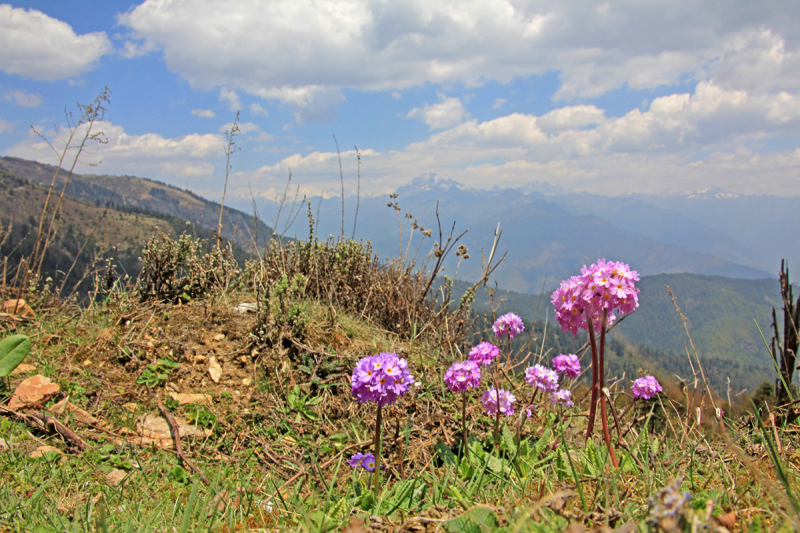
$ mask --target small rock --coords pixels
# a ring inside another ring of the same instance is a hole
[[[2,307],[3,312],[13,316],[20,316],[32,318],[35,318],[35,313],[32,308],[29,307],[24,299],[10,299],[3,302]]]
[[[105,477],[109,485],[116,487],[126,478],[127,472],[118,469],[114,469],[105,475]]]
[[[209,360],[209,366],[208,371],[211,378],[215,383],[219,383],[220,379],[222,375],[222,368],[214,355]]]
[[[29,458],[38,458],[43,456],[44,454],[53,452],[63,456],[63,452],[57,448],[50,446],[44,445],[46,446],[40,446],[29,455]]]
[[[36,370],[35,365],[22,363],[17,366],[11,373],[12,376],[28,374],[29,373]]]
[[[247,364],[249,360],[247,356],[242,356],[241,355],[240,360],[243,364]]]
[[[241,303],[231,309],[241,314],[253,313],[257,312],[258,307],[256,303],[250,303],[244,302],[246,303]]]
[[[169,394],[172,399],[176,401],[181,405],[188,404],[197,404],[212,405],[212,398],[209,394],[193,393],[184,393],[170,392]]]
[[[68,397],[53,406],[51,410],[57,414],[61,414],[65,411],[69,413],[73,419],[88,425],[98,425],[98,420],[86,411],[70,403]]]
[[[207,359],[208,358],[204,355],[195,355],[194,360],[194,364],[200,364],[204,363]]]
[[[242,384],[245,386],[249,386],[252,384],[253,380],[250,378],[245,378],[242,380]]]
[[[41,375],[35,375],[21,382],[17,387],[8,405],[8,409],[16,410],[42,400],[46,396],[59,392],[60,388],[58,384],[51,383],[50,379]]]
[[[134,403],[126,403],[122,406],[131,413],[135,413],[138,407],[138,404]]]
[[[172,449],[174,445],[169,425],[164,418],[150,414],[141,418],[137,424],[137,432],[141,439],[137,444],[148,446],[152,444],[165,449]],[[211,435],[211,431],[201,427],[197,427],[178,417],[174,417],[177,424],[181,438],[188,437],[198,437],[203,438]]]
[[[10,444],[4,439],[0,437],[0,453],[2,453],[10,450],[11,448]]]
[[[217,334],[213,337],[213,340],[218,342],[224,340],[225,338],[225,334],[221,333]]]
[[[91,359],[87,359],[83,361],[83,366],[91,366],[92,364],[92,363]]]

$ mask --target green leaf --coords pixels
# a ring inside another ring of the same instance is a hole
[[[449,466],[455,466],[457,462],[456,458],[451,449],[440,439],[435,446],[436,451],[443,463]]]
[[[747,530],[747,533],[763,533],[760,515],[756,514],[754,517]]]
[[[546,447],[550,442],[552,435],[551,431],[549,427],[547,427],[540,438],[533,446],[528,456],[529,460],[533,461],[539,457],[543,452]]]
[[[502,446],[504,450],[510,456],[516,455],[517,449],[515,442],[515,436],[512,432],[508,425],[504,425],[502,432]]]
[[[30,350],[31,342],[27,336],[23,335],[13,335],[0,342],[0,377],[6,377],[19,365],[28,354]]]

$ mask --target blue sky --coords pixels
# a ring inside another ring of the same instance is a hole
[[[224,177],[224,131],[239,110],[241,127],[229,188],[231,196],[247,198],[250,190],[269,199],[282,191],[289,171],[304,193],[334,195],[341,189],[334,134],[339,141],[348,192],[355,191],[356,145],[362,153],[362,192],[376,195],[388,192],[427,172],[474,187],[525,186],[540,182],[614,196],[629,193],[685,193],[714,186],[745,194],[800,195],[800,26],[800,2],[712,2],[575,2],[364,0],[332,1],[290,0],[221,2],[210,0],[72,2],[35,0],[0,5],[0,153],[54,163],[54,152],[29,129],[32,125],[57,147],[65,125],[64,111],[91,100],[107,85],[113,94],[104,121],[96,127],[109,141],[81,157],[87,163],[103,161],[98,167],[78,166],[80,172],[138,175],[189,187],[209,197],[219,197]]]

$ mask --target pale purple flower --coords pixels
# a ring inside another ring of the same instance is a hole
[[[481,374],[479,365],[474,361],[469,360],[467,361],[454,363],[447,371],[444,376],[445,383],[452,392],[461,392],[471,388],[480,386]]]
[[[547,368],[538,364],[525,369],[525,380],[539,390],[545,392],[555,392],[558,388],[558,374],[553,370]]]
[[[637,379],[632,383],[631,390],[634,398],[639,398],[650,399],[654,397],[663,390],[662,387],[655,377],[649,375]]]
[[[505,416],[512,416],[514,413],[514,408],[513,404],[516,400],[516,397],[510,392],[500,389],[499,393],[495,388],[491,388],[483,393],[481,400],[487,413],[491,415],[497,413],[498,411]]]
[[[498,318],[493,325],[493,331],[496,337],[500,337],[507,335],[511,338],[513,338],[524,331],[524,325],[520,317],[514,313],[507,313]]]
[[[553,367],[556,371],[564,373],[564,375],[571,378],[578,377],[581,372],[581,366],[578,357],[574,354],[560,354],[552,360]]]
[[[574,405],[572,398],[571,391],[566,389],[560,389],[552,394],[550,399],[552,404],[559,404],[565,407],[573,407]]]
[[[347,463],[354,468],[363,468],[370,472],[374,471],[376,462],[374,454],[370,453],[364,454],[360,452],[356,452]],[[382,464],[380,469],[385,470],[386,469],[386,465]]]
[[[362,466],[362,461],[365,456],[366,455],[360,452],[356,452],[348,461],[348,465],[354,468],[357,468]]]
[[[496,358],[500,355],[500,351],[498,347],[488,342],[481,342],[470,351],[469,356],[469,360],[470,360],[483,365],[489,365]]]
[[[382,406],[393,404],[399,396],[405,395],[410,385],[414,384],[414,379],[409,370],[407,360],[398,357],[396,353],[382,353],[378,355],[364,357],[357,363],[351,378],[352,392],[360,404],[371,400]]]

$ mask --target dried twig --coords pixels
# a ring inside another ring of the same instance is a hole
[[[208,479],[191,460],[186,457],[182,449],[180,438],[180,429],[175,419],[161,403],[157,403],[158,408],[168,423],[171,431],[175,446],[177,456],[185,464],[198,475],[204,484],[208,485],[211,483]]]

